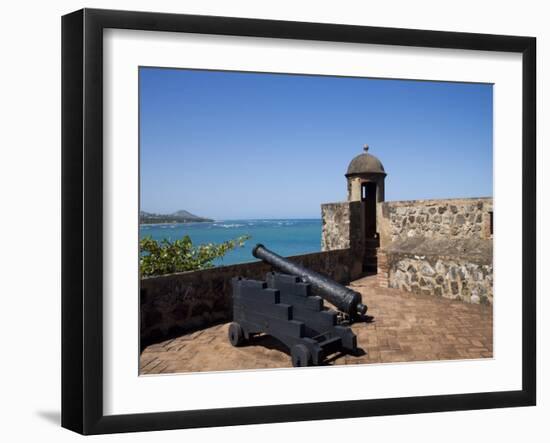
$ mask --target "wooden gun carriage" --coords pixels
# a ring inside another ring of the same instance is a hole
[[[256,245],[252,254],[285,273],[269,272],[264,281],[250,280],[237,277],[232,280],[233,294],[233,320],[229,328],[229,340],[233,346],[242,346],[254,334],[265,333],[271,335],[289,348],[293,366],[297,367],[322,364],[329,355],[339,352],[354,354],[357,352],[357,340],[355,335],[347,324],[366,312],[366,306],[362,304],[360,294],[321,275],[289,261],[270,251],[262,245]],[[332,303],[341,313],[324,307],[323,298]],[[314,288],[318,295],[313,295]]]

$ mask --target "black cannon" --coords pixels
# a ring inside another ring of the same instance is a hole
[[[232,279],[233,297],[233,321],[229,327],[229,339],[232,345],[240,346],[246,343],[253,335],[263,333],[271,335],[290,349],[293,367],[322,364],[329,355],[339,353],[358,354],[357,338],[349,326],[344,324],[336,311],[324,307],[323,297],[350,316],[364,313],[367,309],[361,302],[360,294],[350,290],[325,277],[294,264],[271,252],[261,245],[257,245],[253,252],[254,256],[261,258],[286,273],[268,272],[264,281],[243,279],[238,277]],[[322,297],[311,294],[314,288]]]
[[[365,314],[367,310],[367,306],[362,303],[361,294],[346,287],[332,280],[327,277],[288,260],[271,251],[261,244],[257,244],[252,251],[253,255],[283,272],[299,277],[305,282],[310,283],[315,290],[325,299],[331,303],[338,309],[348,315],[352,319]]]

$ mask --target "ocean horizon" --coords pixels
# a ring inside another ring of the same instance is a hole
[[[211,222],[141,224],[139,225],[139,239],[149,236],[156,240],[166,239],[173,241],[188,234],[195,245],[210,243],[219,243],[245,235],[249,235],[250,239],[245,242],[244,246],[228,252],[225,256],[214,261],[214,265],[221,266],[256,261],[251,252],[253,248],[258,242],[282,256],[289,256],[317,252],[321,251],[321,241],[322,223],[321,218],[289,219],[254,219],[218,220]]]

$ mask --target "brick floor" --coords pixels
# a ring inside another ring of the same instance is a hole
[[[352,327],[357,336],[357,344],[365,353],[359,356],[335,355],[328,360],[326,364],[359,364],[438,360],[491,358],[493,350],[492,306],[468,304],[433,296],[419,295],[390,288],[378,288],[375,277],[367,277],[353,282],[350,286],[362,293],[364,302],[369,306],[368,314],[375,318],[371,323],[356,323]],[[284,346],[270,336],[256,336],[245,347],[235,348],[230,345],[227,337],[228,323],[214,326],[146,347],[140,355],[140,373],[145,374],[230,370],[287,367],[291,366],[290,358]]]

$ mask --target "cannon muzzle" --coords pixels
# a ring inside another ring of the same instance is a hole
[[[366,314],[367,306],[362,303],[361,294],[346,287],[323,275],[292,262],[271,251],[261,244],[257,244],[252,251],[253,256],[271,265],[281,271],[299,277],[305,282],[310,283],[319,295],[332,304],[341,311],[347,314],[353,319],[360,315]]]

